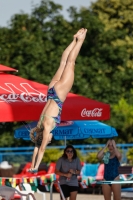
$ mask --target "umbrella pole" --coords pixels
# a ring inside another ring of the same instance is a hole
[[[66,135],[65,137],[65,147],[66,145]]]

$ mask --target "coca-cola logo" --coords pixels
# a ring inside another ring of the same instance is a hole
[[[92,110],[87,110],[85,107],[81,112],[81,116],[84,117],[101,117],[102,115],[102,110],[104,109],[100,108],[96,108]]]
[[[31,84],[25,83],[20,83],[20,84],[19,88],[14,85],[15,84],[9,83],[5,83],[5,88],[1,86],[0,85],[0,90],[2,90],[1,94],[0,95],[0,102],[4,102],[8,103],[15,102],[27,102],[25,103],[32,102],[38,102],[42,103],[47,101],[47,99],[46,95],[37,90],[30,85]]]

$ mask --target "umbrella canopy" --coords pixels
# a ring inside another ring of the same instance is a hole
[[[38,120],[44,106],[45,106],[46,102],[46,98],[48,86],[32,81],[11,74],[7,74],[1,71],[0,76],[0,113],[2,113],[0,116],[0,122],[26,121],[31,121]],[[82,96],[70,93],[69,93],[65,102],[63,105],[62,120],[108,120],[110,117],[110,108],[109,104],[107,104],[90,99]]]
[[[83,121],[76,120],[78,121],[63,121],[57,128],[52,131],[53,135],[56,140],[71,139],[79,139],[94,138],[110,138],[118,136],[116,129],[110,126],[100,122],[96,120],[90,120],[92,121],[87,120]],[[33,122],[25,126],[23,126],[15,130],[14,138],[22,138],[26,140],[29,140],[29,130],[37,125],[37,122]]]
[[[13,68],[8,67],[0,64],[0,72],[3,71],[1,72],[6,71],[12,71],[17,72],[19,71]]]

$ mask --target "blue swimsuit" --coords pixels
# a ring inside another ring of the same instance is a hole
[[[48,91],[47,98],[47,100],[50,99],[54,100],[57,104],[59,109],[59,112],[57,116],[56,117],[50,116],[45,114],[40,116],[40,121],[39,119],[40,123],[40,128],[42,132],[44,128],[42,122],[44,119],[44,117],[48,117],[53,118],[54,122],[55,122],[55,126],[53,127],[51,131],[59,125],[61,120],[61,114],[63,102],[61,102],[61,101],[57,95],[55,90],[53,86],[52,89],[51,87]],[[38,148],[41,144],[43,139],[43,135],[41,134],[36,142],[36,146],[38,146]]]
[[[55,125],[52,130],[57,127],[60,123],[61,119],[61,114],[62,110],[63,102],[61,102],[61,101],[57,95],[55,90],[53,86],[52,89],[51,87],[48,91],[47,98],[47,100],[50,99],[54,100],[57,104],[59,109],[59,112],[57,116],[55,117],[44,114],[45,115],[41,115],[40,119],[41,123],[40,127],[43,128],[42,123],[42,122],[44,119],[44,117],[50,117],[51,118],[52,117],[54,119],[55,123]]]
[[[107,164],[105,164],[104,175],[104,179],[108,181],[113,181],[119,174],[118,169],[120,165],[120,163],[117,157],[115,156],[114,158],[110,159],[109,158],[109,163]]]
[[[63,103],[62,101],[61,103],[61,101],[57,95],[55,90],[53,86],[52,89],[51,87],[48,91],[47,99],[53,99],[57,104],[59,109],[59,113],[58,113],[57,117],[52,117],[56,123],[56,126],[60,124],[61,118],[61,114]]]

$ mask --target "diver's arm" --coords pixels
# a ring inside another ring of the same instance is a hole
[[[41,145],[39,149],[36,163],[34,167],[35,169],[39,169],[38,168],[42,160],[44,153],[46,149],[47,143],[48,145],[49,136],[51,128],[51,126],[46,126],[48,127],[44,129],[43,134],[43,139]]]
[[[32,159],[31,167],[30,167],[29,171],[33,169],[35,166],[35,162],[37,158],[38,150],[39,150],[37,146],[36,148],[35,146],[33,154]]]

